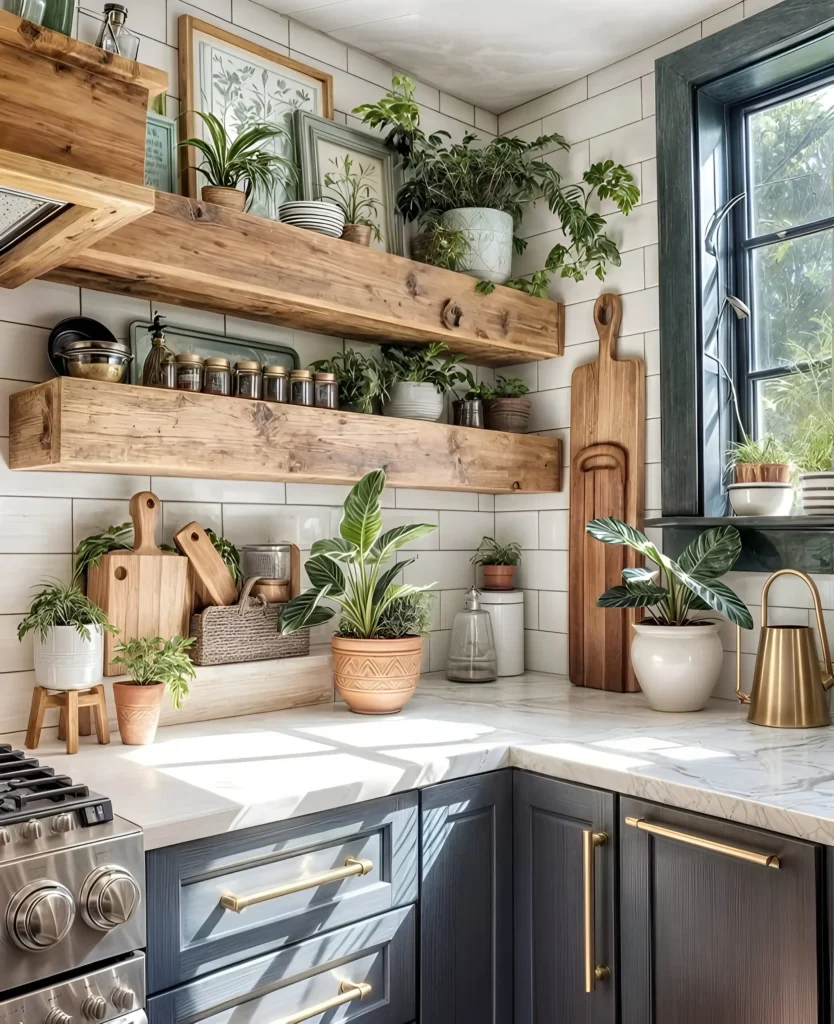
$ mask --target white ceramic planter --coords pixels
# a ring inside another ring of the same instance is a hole
[[[793,504],[793,486],[789,483],[742,483],[729,485],[728,490],[731,505],[736,516],[790,516]]]
[[[704,708],[718,681],[724,654],[717,623],[706,623],[696,626],[661,626],[634,624],[636,635],[632,643],[631,653],[632,663],[639,683],[653,710],[665,712],[686,712],[699,711]]]
[[[822,515],[834,515],[834,471],[806,473],[800,475],[802,505],[804,513],[809,516]]]
[[[429,383],[399,382],[392,387],[391,399],[384,408],[384,414],[389,416],[435,422],[442,416],[444,409],[444,396],[438,393],[434,385]]]
[[[463,232],[469,244],[469,249],[459,262],[457,269],[479,279],[503,284],[511,277],[513,249],[513,216],[502,211],[486,208],[462,208],[444,213],[440,219],[445,227]]]
[[[85,640],[73,626],[55,626],[44,642],[35,632],[34,641],[34,666],[36,684],[46,688],[61,691],[87,689],[101,682],[103,674],[103,632],[100,626],[89,626],[90,640]]]

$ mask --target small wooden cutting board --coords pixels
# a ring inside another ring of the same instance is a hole
[[[224,606],[236,603],[238,598],[237,588],[230,571],[217,551],[205,530],[197,522],[192,522],[174,534],[174,542],[179,551],[187,557],[193,576],[195,593],[199,604],[203,606]]]

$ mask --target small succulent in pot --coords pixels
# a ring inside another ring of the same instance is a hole
[[[528,427],[532,408],[532,401],[526,397],[529,393],[529,387],[519,378],[507,378],[497,375],[495,386],[486,403],[486,425],[488,429],[517,433],[525,433]]]
[[[187,653],[196,638],[176,636],[167,640],[160,637],[148,638],[134,638],[117,645],[114,663],[121,665],[130,677],[130,682],[113,682],[113,688],[120,734],[125,744],[139,745],[153,743],[159,720],[161,703],[166,689],[170,692],[173,707],[178,710],[189,691],[189,683],[195,676],[195,669]]]
[[[371,241],[382,242],[382,236],[378,222],[381,201],[375,197],[374,167],[360,164],[355,169],[353,160],[346,154],[340,161],[338,157],[330,161],[334,169],[325,174],[323,186],[319,189],[322,199],[333,204],[343,212],[345,221],[342,237],[349,241],[368,247]]]
[[[424,348],[405,348],[391,345],[383,348],[382,364],[390,399],[384,406],[384,414],[397,417],[433,421],[439,420],[443,414],[445,394],[452,391],[457,384],[466,380],[465,372],[459,368],[465,356],[451,353],[445,344],[434,342]]]
[[[522,560],[521,546],[515,542],[502,545],[493,538],[484,536],[475,554],[470,560],[472,564],[483,567],[484,589],[492,591],[507,591],[513,589],[516,569]]]

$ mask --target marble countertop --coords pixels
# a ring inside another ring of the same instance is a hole
[[[147,850],[312,813],[506,766],[512,766],[737,821],[834,846],[834,729],[774,730],[748,725],[742,707],[716,700],[702,713],[673,715],[651,712],[642,695],[617,695],[575,688],[563,677],[529,673],[524,676],[480,686],[453,685],[438,674],[425,676],[413,701],[397,716],[375,718],[352,715],[342,703],[162,728],[153,746],[122,747],[116,734],[110,746],[100,747],[84,738],[78,754],[69,759],[56,739],[43,743],[36,754],[44,762],[111,796],[116,813],[142,826]],[[2,738],[21,745],[22,734]]]

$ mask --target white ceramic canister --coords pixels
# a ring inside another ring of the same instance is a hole
[[[34,636],[34,664],[36,684],[48,689],[64,691],[89,689],[102,681],[103,673],[103,632],[100,626],[90,625],[90,640],[85,640],[74,626],[54,626],[44,642],[36,632]]]
[[[521,675],[524,671],[524,594],[522,590],[502,591],[479,591],[480,605],[489,612],[491,620],[497,657],[497,675],[501,677]]]

